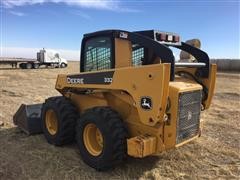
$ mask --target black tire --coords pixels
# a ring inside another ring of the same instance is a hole
[[[109,107],[93,107],[95,108],[88,109],[79,119],[77,123],[76,132],[76,139],[80,152],[82,158],[85,163],[99,171],[107,170],[112,168],[116,165],[124,161],[127,156],[127,132],[120,115]],[[89,124],[94,124],[100,131],[103,137],[103,147],[100,155],[94,156],[88,151],[85,145],[83,138],[84,128]]]
[[[34,63],[33,66],[34,69],[38,69],[40,65],[38,63]]]
[[[32,69],[32,64],[30,63],[26,63],[26,69]]]
[[[52,97],[45,100],[45,102],[42,107],[42,127],[44,135],[46,139],[50,144],[55,144],[53,145],[59,146],[73,142],[75,138],[75,131],[76,121],[79,117],[78,113],[79,114],[75,107],[71,102],[71,101],[64,97],[60,96],[61,97]],[[57,121],[58,124],[56,134],[52,135],[49,131],[46,126],[46,114],[48,110],[52,110],[56,113]]]
[[[67,66],[67,64],[63,63],[61,63],[60,67],[62,68],[66,68]]]
[[[26,63],[20,63],[19,66],[21,69],[26,69]]]

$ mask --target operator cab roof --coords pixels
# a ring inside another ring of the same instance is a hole
[[[84,35],[82,43],[82,52],[84,52],[84,46],[86,41],[91,38],[98,37],[107,36],[113,39],[118,38],[131,41],[131,42],[152,50],[156,56],[160,58],[162,63],[171,63],[171,76],[170,78],[173,82],[175,75],[175,66],[192,66],[192,64],[181,64],[175,63],[175,59],[172,51],[170,47],[176,48],[186,52],[194,56],[198,63],[195,63],[194,66],[195,68],[197,65],[198,70],[196,73],[203,78],[207,78],[209,75],[209,58],[207,54],[203,51],[186,43],[180,41],[180,37],[176,33],[172,33],[155,30],[150,30],[138,31],[130,32],[122,30],[113,29],[111,30],[106,30],[89,33]],[[146,64],[152,64],[151,60],[150,62],[146,62]],[[83,56],[83,53],[80,55]]]
[[[109,29],[111,30],[106,30],[98,31],[90,33],[84,34],[84,38],[88,39],[89,38],[97,37],[102,36],[109,36],[118,38],[120,33],[125,33],[126,35],[125,37],[130,33],[135,33],[149,38],[162,44],[169,45],[181,45],[180,37],[179,35],[175,33],[167,32],[156,30],[152,30],[136,31],[130,32],[123,30],[113,29]],[[123,39],[127,39],[127,38],[123,38]]]

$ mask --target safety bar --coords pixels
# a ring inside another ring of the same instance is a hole
[[[194,63],[186,62],[175,62],[175,67],[182,67],[195,68],[199,68],[207,66],[206,65],[206,63],[199,63],[195,62],[197,63],[192,62]]]

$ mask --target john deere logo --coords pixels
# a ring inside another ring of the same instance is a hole
[[[142,97],[141,99],[141,103],[140,101],[142,109],[147,110],[151,110],[152,108],[152,101],[150,97]]]
[[[119,37],[125,39],[129,38],[128,37],[128,33],[124,32],[120,32]]]
[[[187,119],[190,120],[192,119],[192,112],[190,111],[188,111]]]

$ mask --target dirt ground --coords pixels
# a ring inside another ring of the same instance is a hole
[[[58,95],[58,93],[54,88],[57,74],[62,73],[75,73],[79,72],[79,63],[75,62],[70,64],[68,68],[62,69],[47,69],[31,70],[9,69],[5,66],[0,66],[0,119],[4,124],[0,129],[0,180],[17,179],[85,179],[210,179],[240,179],[240,94],[240,74],[218,73],[216,91],[211,108],[202,114],[202,117],[205,121],[202,137],[190,143],[176,149],[165,152],[156,157],[150,157],[142,159],[137,159],[129,158],[126,163],[110,171],[104,172],[98,172],[84,164],[79,154],[75,144],[62,147],[55,147],[47,143],[42,135],[27,136],[12,124],[12,117],[18,108],[22,103],[30,104],[43,102],[45,98]]]

